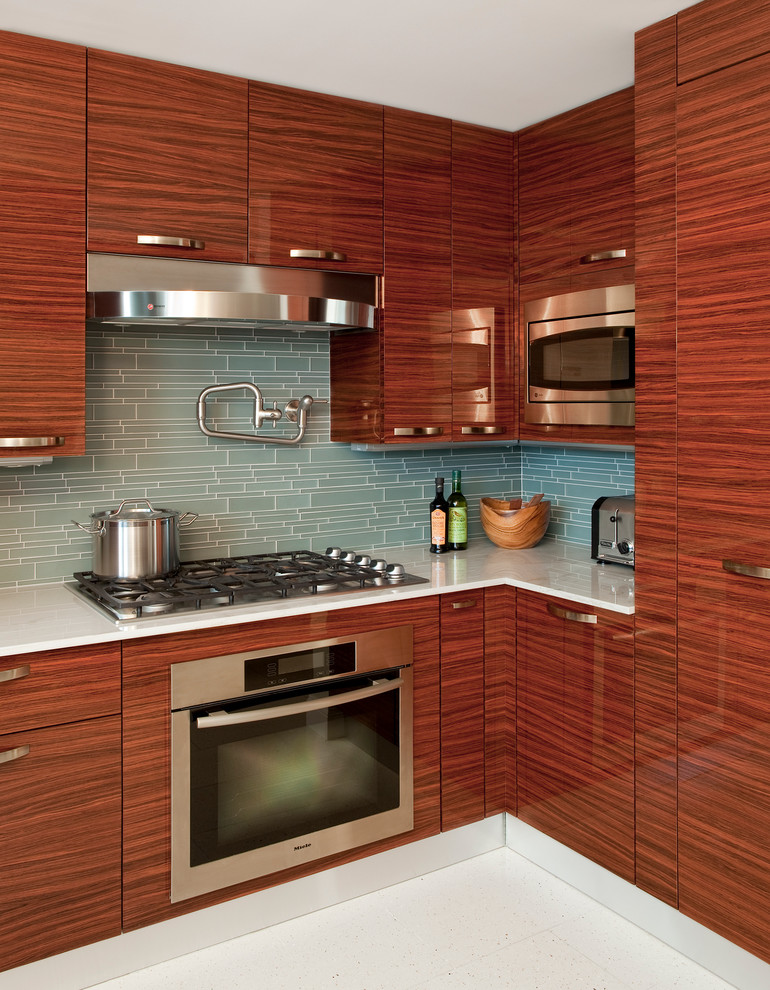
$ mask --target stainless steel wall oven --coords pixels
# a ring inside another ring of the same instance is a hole
[[[405,625],[357,635],[179,663],[172,666],[171,901],[178,901],[410,830],[413,826],[412,679],[412,625]]]

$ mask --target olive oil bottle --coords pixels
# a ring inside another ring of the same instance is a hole
[[[461,490],[461,471],[457,470],[452,472],[452,491],[448,500],[448,549],[452,551],[465,550],[467,546],[467,502]]]

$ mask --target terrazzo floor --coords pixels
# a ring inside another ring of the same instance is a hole
[[[359,990],[439,990],[505,988],[520,990],[727,990],[728,984],[651,936],[512,851],[502,848],[482,856],[344,903],[99,985],[99,990]]]

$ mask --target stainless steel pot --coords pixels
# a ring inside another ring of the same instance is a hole
[[[179,527],[189,525],[198,517],[196,513],[180,513],[173,509],[154,508],[147,499],[125,499],[116,509],[92,513],[90,527],[72,520],[77,527],[92,535],[93,564],[92,569],[96,577],[109,580],[137,580],[164,577],[174,573],[179,567]]]

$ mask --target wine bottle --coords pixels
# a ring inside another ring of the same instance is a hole
[[[449,507],[443,493],[444,477],[436,477],[435,482],[436,490],[434,499],[430,502],[430,551],[434,553],[447,553],[447,535]]]
[[[461,490],[461,471],[457,470],[452,472],[452,491],[448,500],[448,549],[452,551],[463,550],[467,548],[467,502]]]

